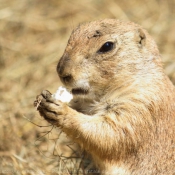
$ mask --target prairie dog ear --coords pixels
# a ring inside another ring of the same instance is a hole
[[[136,40],[136,41],[139,45],[141,47],[145,46],[146,42],[146,36],[143,30],[142,29],[138,29],[136,32],[135,36]]]

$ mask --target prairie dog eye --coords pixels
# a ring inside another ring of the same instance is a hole
[[[98,52],[100,53],[104,53],[110,51],[114,48],[114,43],[112,42],[107,42],[103,44],[101,48],[100,48]]]

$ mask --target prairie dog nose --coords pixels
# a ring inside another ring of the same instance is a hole
[[[63,55],[60,60],[57,66],[57,72],[60,78],[63,83],[70,83],[72,79],[72,76],[70,72],[70,58],[67,56],[65,56]]]
[[[68,65],[70,65],[70,59],[67,55],[63,55],[60,59],[57,66],[57,71],[59,76],[63,76],[61,75],[65,74],[66,68],[67,70]]]
[[[66,84],[71,82],[72,78],[73,77],[69,74],[64,74],[66,75],[59,76],[62,82]]]

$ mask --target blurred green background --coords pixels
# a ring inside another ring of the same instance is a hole
[[[63,52],[71,32],[78,24],[83,22],[106,18],[114,18],[138,23],[148,30],[158,45],[164,64],[165,71],[175,84],[175,0],[134,0],[130,1],[126,0],[77,0],[73,1],[69,0],[0,0],[0,174],[59,174],[59,167],[66,162],[60,160],[59,153],[60,145],[57,140],[58,136],[58,131],[49,127],[40,127],[50,125],[40,117],[33,106],[34,97],[46,88],[54,93],[60,84],[56,71],[56,66],[59,59]],[[66,173],[71,174],[68,170]]]

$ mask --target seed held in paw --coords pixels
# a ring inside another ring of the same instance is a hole
[[[51,96],[57,100],[59,100],[65,103],[69,103],[73,98],[73,95],[67,91],[67,89],[61,86],[57,89],[56,93],[55,93]]]

